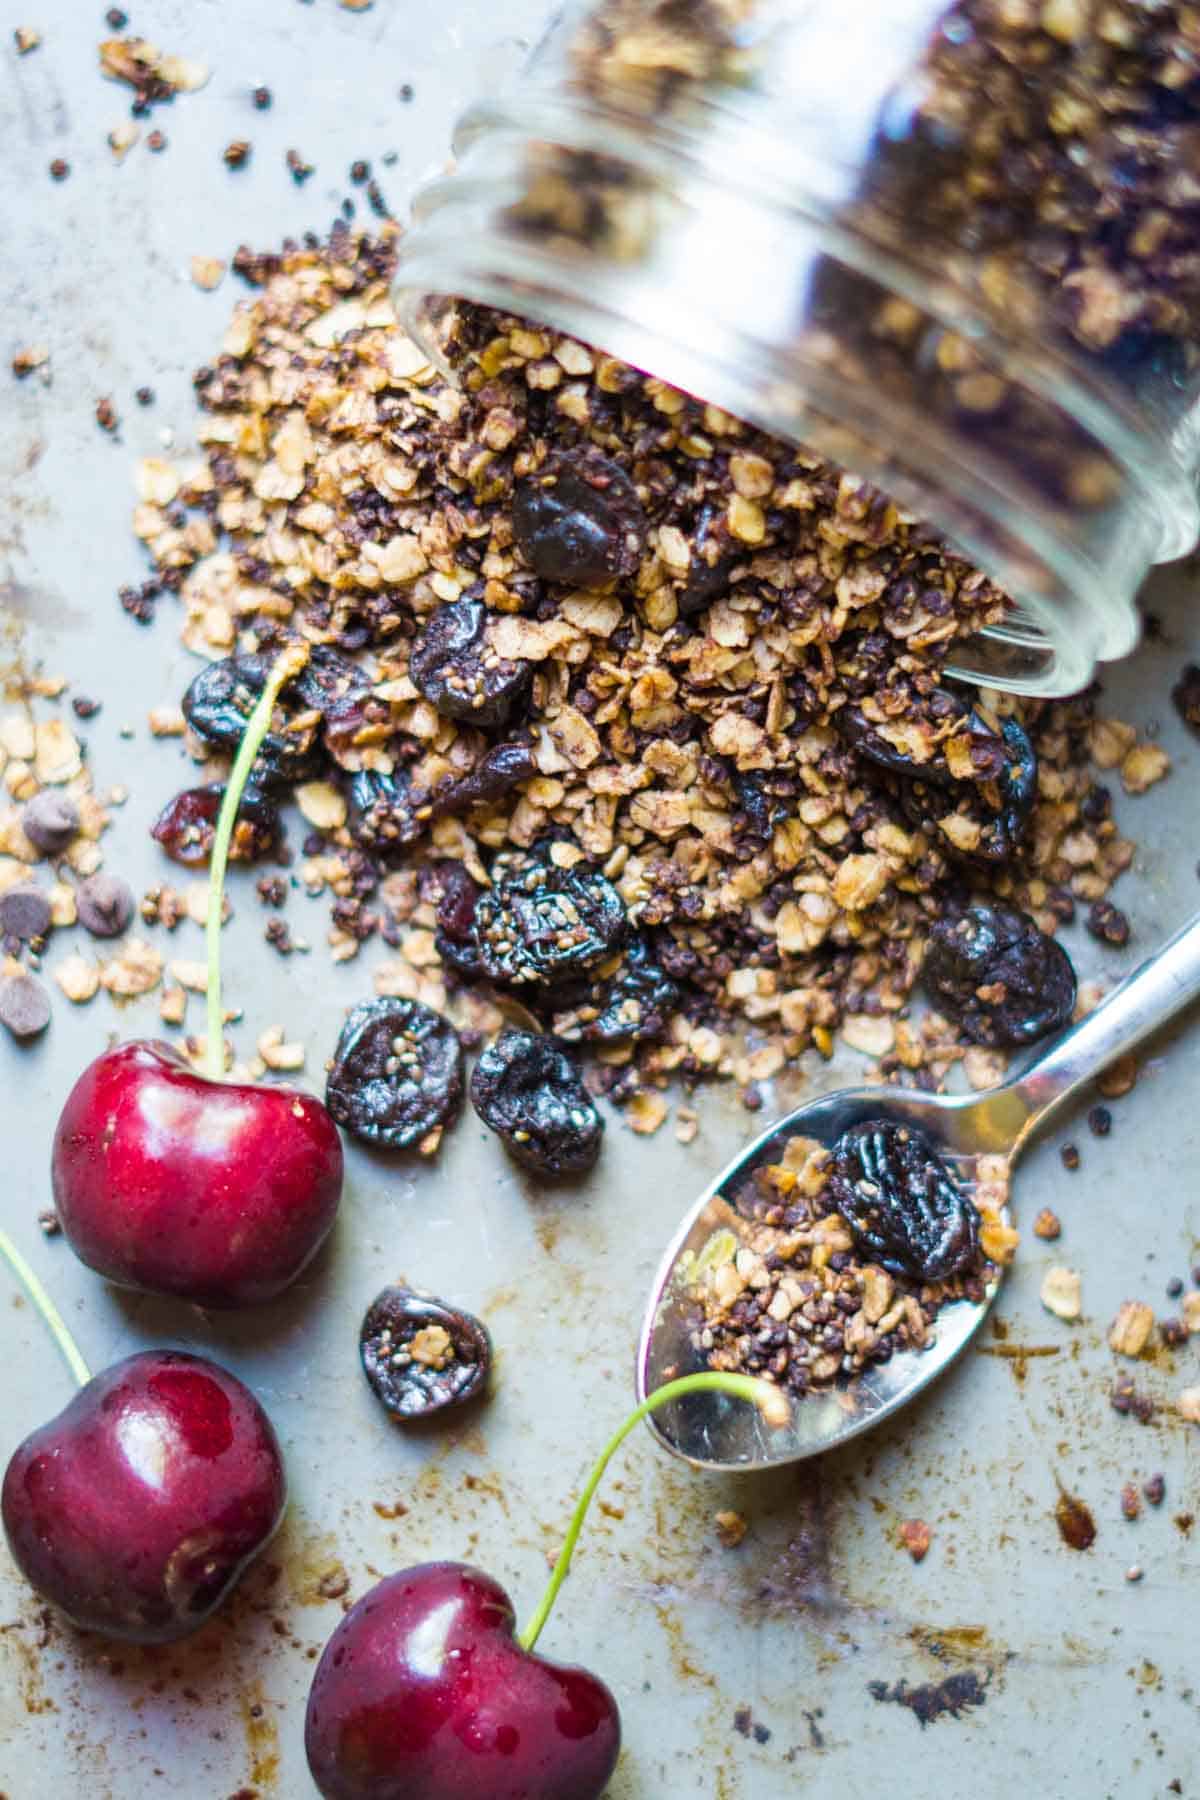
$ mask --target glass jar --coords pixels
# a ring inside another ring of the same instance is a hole
[[[865,476],[957,544],[1012,596],[1010,617],[957,651],[951,672],[1023,693],[1069,693],[1087,683],[1097,662],[1126,654],[1137,640],[1136,591],[1151,564],[1186,552],[1200,532],[1196,485],[1200,310],[1200,7],[1166,0],[807,0],[583,0],[563,7],[518,80],[470,108],[455,134],[456,168],[419,192],[397,282],[401,317],[435,359],[441,298],[462,295],[553,325]]]

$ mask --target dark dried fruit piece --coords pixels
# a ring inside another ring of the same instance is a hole
[[[633,483],[620,466],[596,451],[569,451],[551,455],[537,472],[516,484],[512,505],[512,531],[516,545],[535,572],[545,580],[590,587],[631,576],[639,565],[648,526],[645,513]]]
[[[1067,953],[1023,912],[1004,906],[978,905],[956,917],[939,920],[932,929],[922,968],[922,982],[935,1005],[950,1016],[973,1042],[990,1047],[1020,1047],[1034,1042],[1070,1022],[1076,999],[1076,976]]]
[[[205,863],[210,857],[219,812],[225,791],[224,785],[217,783],[183,791],[168,802],[151,829],[151,835],[175,862],[191,867]],[[259,791],[247,786],[240,804],[230,844],[230,861],[252,861],[270,853],[278,843],[281,818],[275,805]]]
[[[383,858],[399,855],[422,836],[425,828],[418,818],[410,796],[409,778],[406,773],[394,774],[369,769],[355,772],[347,783],[347,826],[353,843]]]
[[[840,733],[861,755],[900,778],[895,793],[910,823],[928,829],[957,814],[954,824],[931,833],[941,850],[989,863],[1011,861],[1020,847],[1037,793],[1037,757],[1026,731],[1014,718],[999,722],[962,706],[958,727],[925,762],[916,760],[902,741],[912,721],[901,721],[895,743],[856,706],[847,706],[836,716]],[[925,705],[934,722],[943,723],[962,703],[941,689]]]
[[[319,711],[322,721],[321,730],[327,747],[332,751],[348,748],[357,732],[365,722],[364,704],[371,691],[370,684],[359,665],[328,645],[314,645],[310,649],[307,663],[288,687],[287,693],[301,708]]]
[[[368,1309],[360,1330],[360,1355],[367,1380],[391,1416],[399,1422],[421,1419],[476,1398],[486,1389],[493,1352],[489,1336],[480,1320],[437,1299],[397,1286],[385,1288]]]
[[[621,944],[628,928],[624,904],[614,887],[598,871],[560,870],[551,864],[539,862],[509,876],[481,896],[476,906],[475,931],[481,965],[491,980],[510,985],[548,986],[593,966]]]
[[[661,1037],[680,1001],[680,988],[653,959],[643,938],[634,938],[616,975],[600,982],[586,1000],[554,1018],[554,1034],[568,1041],[600,1042],[643,1041]]]
[[[428,803],[428,816],[431,820],[464,812],[474,805],[488,803],[504,796],[521,782],[538,773],[532,749],[524,743],[499,743],[489,750],[471,772],[435,794]]]
[[[182,700],[183,713],[194,731],[212,745],[234,753],[241,741],[250,714],[262,690],[275,658],[263,653],[231,656],[210,664],[193,679]],[[288,683],[254,764],[254,776],[261,786],[287,784],[306,779],[320,764],[317,735],[321,722],[319,713],[298,689],[299,678]]]
[[[1193,732],[1200,734],[1200,665],[1188,664],[1184,668],[1178,681],[1171,691],[1171,699],[1181,719]]]
[[[433,614],[411,652],[408,670],[411,680],[442,716],[470,722],[482,727],[500,726],[525,704],[532,679],[532,665],[502,658],[489,646],[487,629],[490,613],[478,600],[462,600],[442,606]]]
[[[482,979],[483,973],[475,931],[476,906],[482,890],[462,863],[447,863],[438,866],[438,876],[441,892],[437,902],[437,927],[435,945],[442,960],[468,979]]]
[[[980,1218],[974,1204],[925,1135],[913,1128],[876,1119],[850,1129],[835,1144],[831,1158],[830,1191],[860,1246],[890,1272],[928,1281],[944,1280],[978,1265]]]
[[[676,596],[680,616],[691,616],[703,610],[727,590],[730,576],[738,561],[746,557],[748,551],[731,535],[725,509],[716,509],[706,503],[700,510],[691,537],[691,554],[686,583]]]
[[[462,1101],[463,1061],[459,1035],[447,1019],[420,1002],[399,998],[384,998],[358,1004],[349,1015],[338,1042],[327,1083],[326,1104],[337,1123],[365,1143],[399,1150],[416,1145],[455,1115]]]
[[[603,1123],[573,1063],[550,1038],[508,1027],[479,1059],[470,1082],[470,1100],[484,1123],[501,1137],[514,1157],[533,1172],[550,1177],[584,1173],[594,1166],[602,1147]]]

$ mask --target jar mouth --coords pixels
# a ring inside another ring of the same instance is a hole
[[[1164,506],[1148,481],[1151,446],[1129,467],[1126,422],[1118,419],[1096,448],[1113,495],[1086,523],[1049,504],[983,442],[968,455],[940,418],[881,390],[866,371],[834,367],[789,326],[788,310],[818,258],[859,278],[842,228],[812,217],[783,216],[774,202],[755,207],[745,192],[674,166],[652,195],[666,253],[620,260],[575,241],[531,237],[514,215],[525,190],[528,121],[500,130],[503,110],[479,108],[458,141],[467,151],[459,172],[430,185],[417,197],[414,232],[403,244],[395,294],[403,323],[441,367],[433,305],[440,297],[462,297],[552,325],[779,437],[801,443],[874,484],[957,546],[1010,596],[1014,609],[1003,622],[954,647],[946,672],[1024,695],[1063,695],[1087,685],[1096,663],[1126,655],[1139,637],[1133,595],[1164,543]],[[1027,380],[1033,401],[1080,436],[1085,432],[1058,393],[1044,393],[1044,370],[1027,377],[1015,359],[1003,365],[1007,382]],[[885,268],[883,294],[892,271],[873,244],[862,251]],[[774,288],[765,293],[761,270],[773,270]]]

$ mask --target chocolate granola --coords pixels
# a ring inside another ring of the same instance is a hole
[[[749,1089],[811,1046],[830,1054],[835,1034],[913,1079],[936,1083],[965,1046],[945,1020],[908,1021],[908,1003],[933,921],[981,896],[1026,910],[1044,931],[1103,896],[1133,855],[1096,790],[1088,757],[1125,770],[1143,751],[1129,727],[1096,717],[1090,696],[1049,705],[954,687],[940,672],[953,644],[1004,613],[1005,596],[930,530],[855,477],[571,338],[475,305],[456,305],[445,320],[454,386],[399,329],[387,291],[392,246],[339,228],[328,242],[234,262],[258,290],[234,312],[218,359],[196,376],[205,460],[189,470],[144,463],[136,528],[183,603],[184,643],[208,658],[261,654],[298,632],[347,674],[280,715],[313,746],[320,771],[299,790],[306,818],[322,822],[306,842],[302,878],[334,895],[333,955],[344,960],[378,932],[403,955],[377,973],[378,990],[442,1006],[465,981],[506,979],[504,956],[482,957],[473,911],[502,871],[542,869],[612,887],[623,913],[606,953],[520,989],[523,1001],[599,1052],[594,1080],[620,1102],[678,1073],[732,1075]],[[530,563],[514,522],[533,491],[539,532],[558,511],[589,545],[587,567]],[[456,937],[436,928],[448,868],[466,882]],[[221,744],[191,738],[208,780],[222,777]],[[463,678],[451,680],[445,658],[462,639]],[[441,621],[469,608],[469,630],[447,633]]]

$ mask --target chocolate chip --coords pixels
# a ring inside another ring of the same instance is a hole
[[[50,1000],[46,988],[27,972],[0,978],[0,1021],[15,1038],[22,1039],[35,1037],[45,1030],[50,1020]]]
[[[46,854],[55,854],[65,849],[79,830],[80,818],[78,808],[70,796],[60,791],[47,789],[36,794],[24,808],[21,822],[26,835],[36,848]]]
[[[51,906],[44,891],[32,883],[15,885],[0,894],[0,935],[14,937],[26,942],[44,936],[51,926]]]
[[[132,891],[126,883],[111,875],[100,873],[87,878],[75,892],[79,922],[94,936],[108,938],[119,936],[129,925],[135,910],[135,899]]]

